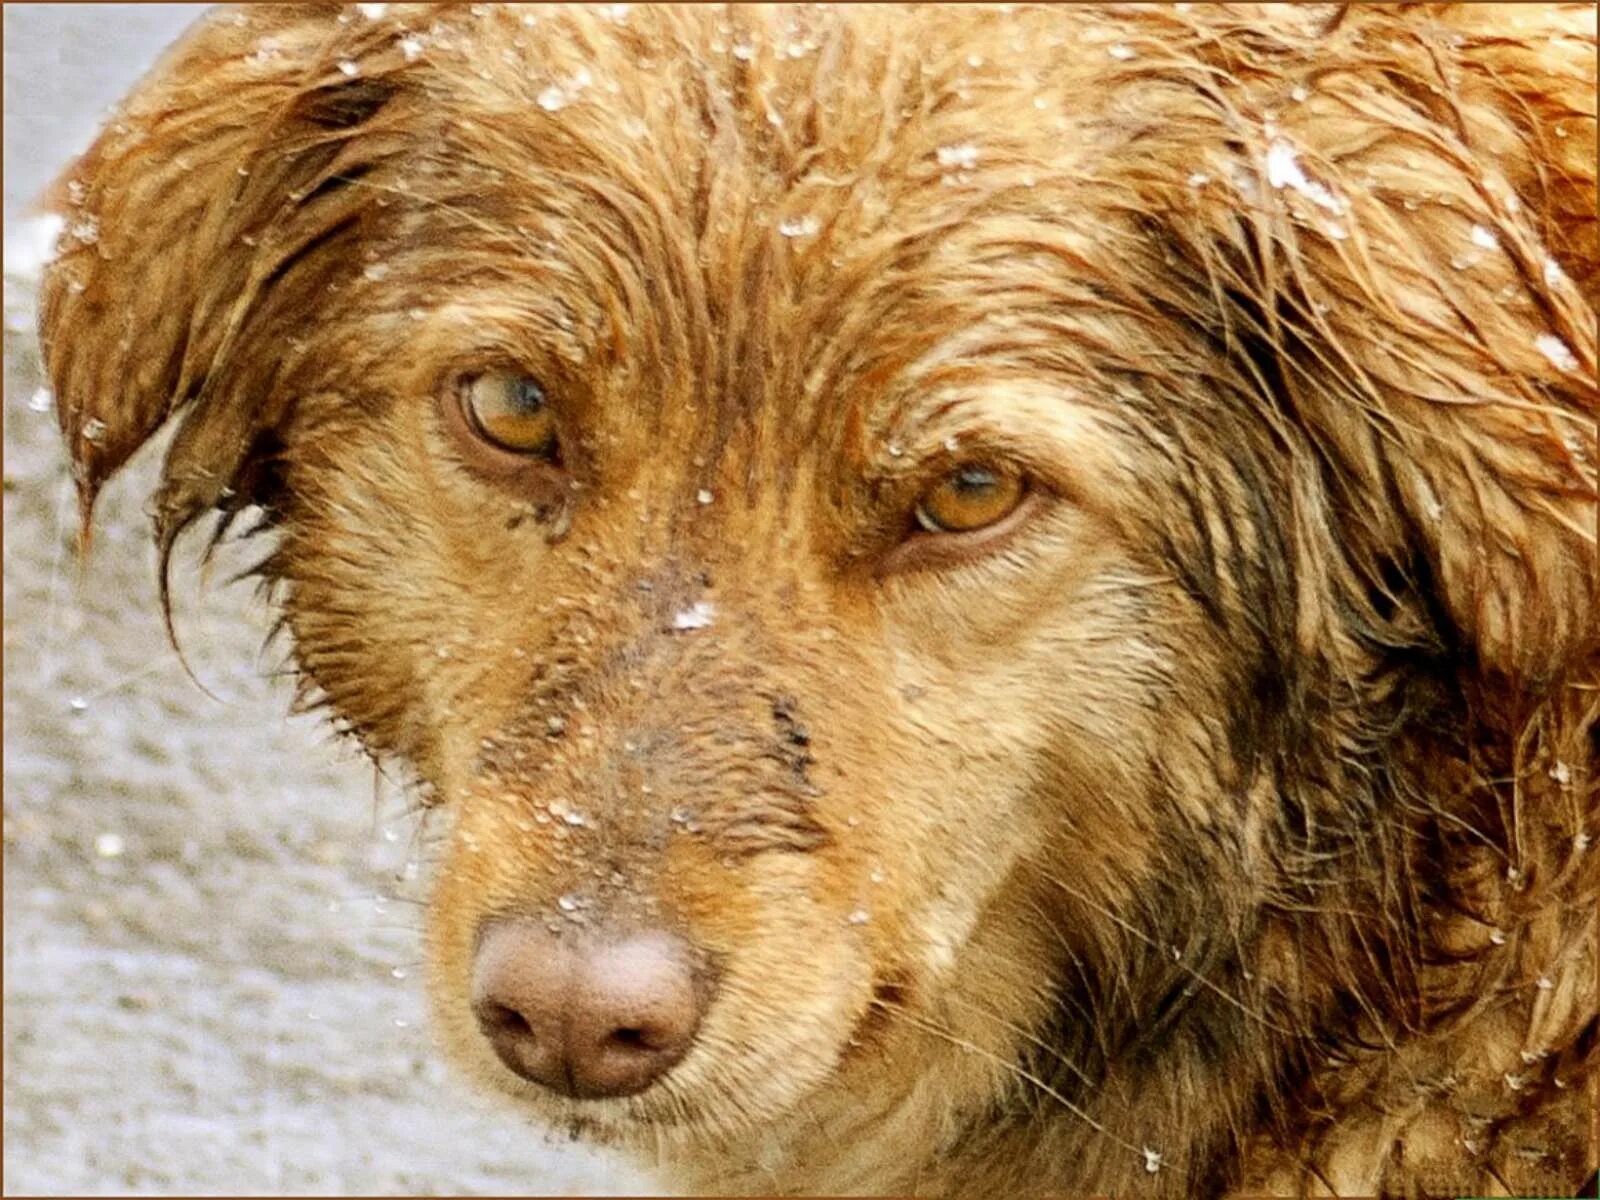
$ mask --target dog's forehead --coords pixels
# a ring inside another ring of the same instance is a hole
[[[696,426],[759,409],[803,438],[844,420],[890,425],[899,409],[876,401],[885,386],[951,361],[958,344],[967,364],[982,364],[988,342],[1025,343],[1027,308],[1061,301],[1074,281],[1062,262],[1121,259],[1117,221],[1068,200],[1110,140],[1134,137],[1125,118],[1108,119],[1091,96],[1067,104],[1062,46],[1082,34],[1070,13],[1001,11],[648,9],[489,11],[503,37],[442,45],[429,99],[444,110],[431,125],[435,142],[403,165],[405,191],[418,199],[400,237],[414,246],[447,246],[454,262],[474,262],[507,326],[501,334],[536,358],[556,358],[592,392],[608,370],[621,379],[609,400],[656,402],[664,389],[693,399],[670,409]],[[986,116],[991,107],[1013,112],[1019,88],[1038,101],[1038,121],[1023,127]]]
[[[1114,27],[1088,25],[1070,10],[796,6],[775,5],[729,10],[716,6],[647,6],[614,15],[618,8],[560,7],[517,15],[517,6],[472,6],[483,15],[429,47],[423,94],[447,149],[484,164],[532,197],[560,182],[582,193],[580,216],[609,189],[638,193],[660,212],[689,220],[702,236],[726,235],[747,212],[772,217],[772,226],[794,240],[815,237],[827,213],[769,212],[790,195],[833,192],[856,202],[863,218],[906,207],[906,196],[887,196],[884,186],[914,178],[960,196],[1004,164],[1026,157],[1046,166],[1091,166],[1111,143],[1129,141],[1143,123],[1098,89],[1081,88],[1072,47],[1091,41],[1102,54],[1123,50]],[[1032,101],[1029,121],[1015,120],[1022,98]]]

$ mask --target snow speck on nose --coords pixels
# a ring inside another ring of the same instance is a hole
[[[714,604],[708,601],[700,601],[674,614],[672,628],[679,631],[689,631],[707,628],[714,623],[716,612]]]

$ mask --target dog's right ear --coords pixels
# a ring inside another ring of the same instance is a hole
[[[58,255],[42,278],[40,332],[61,425],[73,464],[85,535],[98,489],[171,416],[182,413],[154,505],[158,540],[166,551],[185,524],[230,497],[256,446],[283,416],[268,387],[222,370],[252,309],[308,251],[350,225],[368,198],[343,185],[404,150],[393,110],[415,55],[402,21],[420,5],[382,21],[354,19],[347,9],[316,5],[244,5],[207,14],[133,91],[86,153],[62,176],[49,197],[66,222]]]

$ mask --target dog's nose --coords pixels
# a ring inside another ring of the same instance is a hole
[[[536,923],[508,920],[495,922],[484,931],[474,962],[472,1005],[479,1024],[501,1061],[520,1076],[566,1095],[581,1098],[626,1096],[644,1090],[682,1057],[696,1033],[705,1006],[696,987],[688,945],[666,932],[645,932],[611,940],[582,942],[554,935]]]

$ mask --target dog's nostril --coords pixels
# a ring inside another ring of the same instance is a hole
[[[527,1019],[520,1013],[506,1006],[497,1004],[490,1004],[482,1007],[478,1014],[479,1020],[482,1025],[500,1035],[513,1037],[532,1036],[532,1030]]]
[[[695,983],[688,947],[679,939],[661,931],[578,945],[529,922],[499,922],[486,929],[474,965],[473,1008],[485,1037],[505,1066],[527,1079],[573,1097],[624,1096],[644,1090],[683,1056],[694,1038],[705,1001]]]

